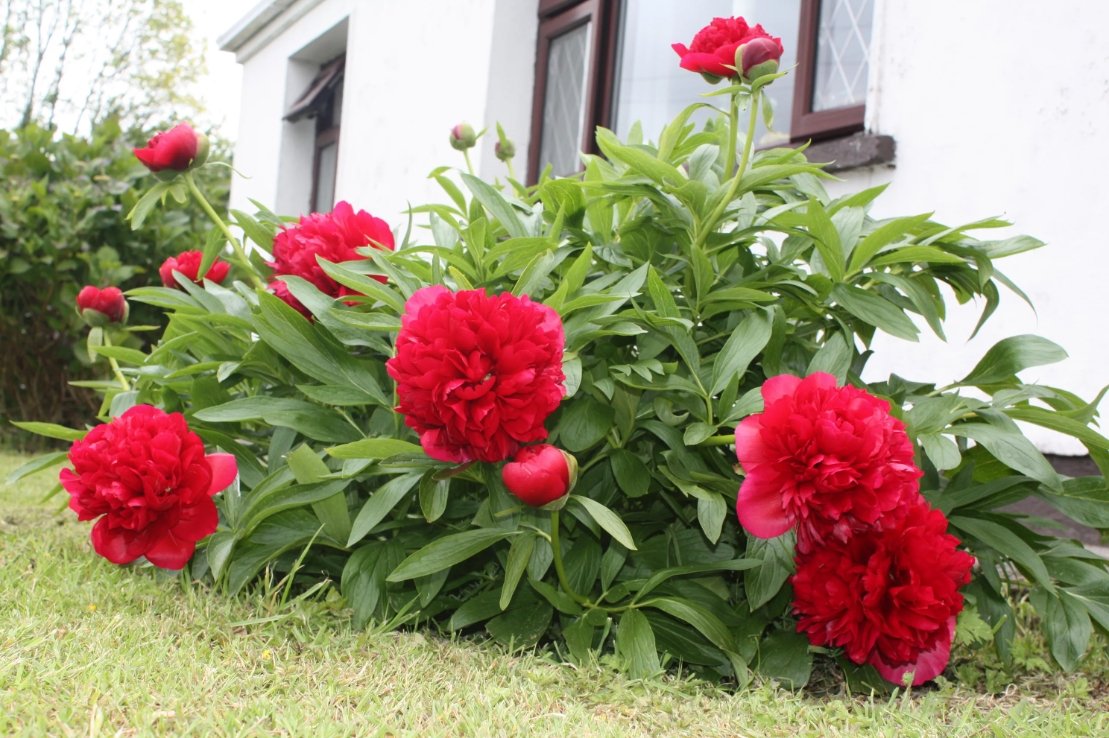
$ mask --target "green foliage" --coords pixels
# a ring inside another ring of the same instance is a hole
[[[132,231],[122,217],[137,201],[147,183],[146,170],[135,159],[130,148],[147,140],[139,130],[124,134],[117,123],[108,120],[87,138],[55,134],[31,124],[15,132],[0,131],[0,176],[6,184],[0,202],[0,332],[5,344],[17,348],[6,355],[0,378],[0,419],[27,418],[55,421],[83,427],[98,405],[89,391],[67,385],[65,380],[92,376],[100,371],[90,367],[81,324],[74,307],[75,294],[84,284],[134,286],[158,281],[157,268],[168,255],[204,245],[204,224],[198,211],[179,209],[155,212],[144,231]],[[229,180],[225,169],[206,170],[206,187],[216,201],[226,201]],[[130,322],[137,326],[161,321],[158,311],[137,305]]]
[[[993,260],[1037,244],[1033,239],[998,241],[972,235],[1006,224],[994,219],[951,228],[924,215],[876,220],[867,212],[882,188],[831,199],[820,183],[827,175],[797,149],[745,150],[737,176],[725,171],[719,125],[699,131],[681,117],[662,132],[659,145],[597,133],[604,156],[585,156],[583,175],[505,189],[462,174],[460,187],[438,171],[451,203],[416,208],[429,217],[429,231],[360,262],[323,266],[335,280],[366,296],[354,307],[331,299],[303,280],[289,279],[289,289],[314,314],[311,322],[273,296],[243,285],[179,291],[150,287],[131,292],[132,300],[165,308],[170,318],[160,343],[147,356],[119,355],[137,381],[135,393],[114,393],[113,414],[138,401],[182,411],[202,438],[239,458],[241,484],[221,496],[222,524],[192,568],[236,592],[266,568],[310,586],[324,576],[339,582],[358,623],[418,620],[448,631],[479,630],[514,648],[549,640],[578,662],[609,651],[633,676],[648,676],[675,662],[712,678],[746,684],[752,672],[800,687],[811,677],[814,652],[795,631],[789,610],[793,539],[747,540],[731,515],[742,474],[730,443],[737,422],[762,408],[759,388],[769,376],[825,370],[858,386],[876,332],[914,339],[923,326],[942,336],[945,285],[960,303],[980,298],[987,319],[1008,282]],[[1023,335],[999,343],[961,383],[946,388],[894,376],[867,389],[889,399],[919,447],[923,491],[980,562],[967,597],[1005,659],[1012,650],[1014,594],[1028,588],[1057,662],[1071,669],[1087,648],[1091,631],[1109,628],[1106,562],[1076,544],[1036,534],[1006,506],[1028,496],[1042,497],[1077,520],[1098,520],[1109,493],[1102,477],[1071,481],[1058,476],[1015,424],[1018,419],[1072,434],[1105,469],[1109,442],[1091,427],[1096,406],[1057,388],[1022,383],[1018,372],[1064,355],[1045,340]],[[525,508],[504,489],[494,465],[453,466],[427,458],[394,410],[386,368],[406,297],[429,283],[529,295],[557,309],[565,324],[567,397],[548,423],[553,442],[579,456],[580,479],[563,511]],[[235,214],[248,236],[268,249],[273,216]]]

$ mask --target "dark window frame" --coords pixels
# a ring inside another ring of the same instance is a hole
[[[813,104],[816,75],[817,49],[820,29],[821,0],[801,0],[797,56],[797,63],[792,116],[789,133],[791,141],[820,140],[844,136],[864,129],[865,104],[814,111]]]
[[[589,68],[583,102],[584,110],[581,150],[588,153],[598,153],[594,132],[597,126],[608,126],[611,122],[615,80],[616,57],[618,42],[620,0],[540,0],[535,79],[528,163],[528,182],[535,182],[539,177],[543,126],[543,116],[548,77],[549,52],[552,40],[587,23],[592,22]]]
[[[585,112],[581,150],[587,153],[598,153],[593,130],[598,126],[611,127],[615,101],[614,97],[620,40],[621,0],[538,0],[539,21],[530,143],[528,155],[527,182],[534,183],[539,177],[544,107],[546,95],[550,43],[554,38],[592,20],[593,26],[589,76],[585,99]],[[840,138],[864,130],[865,104],[819,111],[813,110],[817,47],[819,36],[821,0],[801,0],[793,110],[789,133],[791,142]]]
[[[319,72],[302,95],[291,107],[284,119],[293,123],[305,117],[313,119],[315,131],[311,175],[311,184],[308,206],[309,211],[316,212],[320,181],[320,153],[331,144],[338,147],[340,138],[342,100],[345,82],[345,53],[321,65]],[[330,186],[334,192],[337,167]]]

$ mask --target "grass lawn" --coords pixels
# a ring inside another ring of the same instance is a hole
[[[1109,736],[1108,658],[1101,640],[1080,675],[1055,675],[1031,652],[1016,683],[990,695],[950,684],[881,696],[793,693],[764,682],[738,694],[698,681],[676,677],[646,681],[628,681],[607,666],[574,667],[544,652],[512,656],[496,645],[449,641],[419,633],[354,632],[332,602],[299,602],[281,607],[275,587],[232,599],[149,568],[116,567],[92,553],[88,523],[78,523],[61,496],[40,502],[57,477],[48,472],[0,491],[0,735],[151,735],[588,736],[838,736],[842,735],[1017,736]],[[0,453],[0,474],[5,475],[25,458]]]

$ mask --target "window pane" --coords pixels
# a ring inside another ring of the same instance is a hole
[[[621,15],[622,26],[618,65],[615,107],[615,129],[621,137],[626,137],[633,123],[641,120],[645,138],[656,141],[663,126],[687,106],[699,100],[722,107],[728,105],[724,97],[703,98],[701,94],[713,89],[698,74],[679,68],[679,57],[669,48],[676,41],[688,45],[696,33],[714,17],[741,16],[762,26],[771,35],[781,37],[784,49],[780,67],[787,70],[796,63],[800,0],[624,0]],[[760,119],[757,131],[757,144],[765,145],[787,140],[792,108],[794,75],[790,74],[766,88],[774,108],[774,131],[768,131]],[[716,113],[703,109],[691,119],[699,123]]]
[[[813,111],[865,104],[868,72],[868,51],[873,21],[873,0],[822,0],[813,96]]]
[[[313,212],[328,212],[333,208],[337,165],[337,153],[338,147],[337,143],[330,143],[317,150],[318,159],[315,188],[316,196],[312,208]]]
[[[549,48],[546,90],[544,104],[540,152],[540,170],[548,163],[552,164],[554,175],[569,175],[579,170],[579,154],[582,142],[585,111],[585,91],[587,83],[592,22],[587,22],[551,40]]]

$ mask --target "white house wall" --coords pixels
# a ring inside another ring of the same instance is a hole
[[[1045,249],[1002,260],[997,265],[1029,293],[1038,314],[1007,291],[990,325],[973,343],[966,342],[982,306],[950,306],[947,344],[931,338],[924,324],[920,344],[880,337],[866,377],[874,379],[896,372],[906,377],[948,382],[965,374],[992,343],[1008,335],[1034,332],[1062,344],[1072,355],[1066,363],[1026,371],[1023,377],[1071,389],[1090,399],[1109,381],[1109,348],[1100,327],[1109,309],[1109,288],[1104,284],[1107,240],[1099,218],[1109,206],[1109,148],[1100,140],[1109,125],[1109,4],[1070,0],[1045,3],[1028,0],[877,0],[867,112],[869,129],[896,139],[896,166],[850,172],[832,191],[893,182],[872,211],[877,216],[935,211],[939,220],[954,224],[1000,214],[1017,224],[1011,233],[1029,233],[1049,243]],[[462,119],[480,127],[501,120],[517,144],[521,169],[528,145],[534,72],[537,0],[317,0],[309,12],[245,59],[242,121],[235,166],[254,178],[235,181],[233,206],[246,207],[248,197],[274,203],[280,177],[279,168],[288,59],[303,45],[349,14],[348,76],[344,102],[337,195],[400,226],[406,204],[443,199],[426,174],[440,164],[462,164],[447,142],[447,130]],[[1080,454],[1082,447],[1040,429],[1030,431],[1044,450]],[[493,135],[488,135],[476,160],[486,178],[504,171],[492,155]]]

